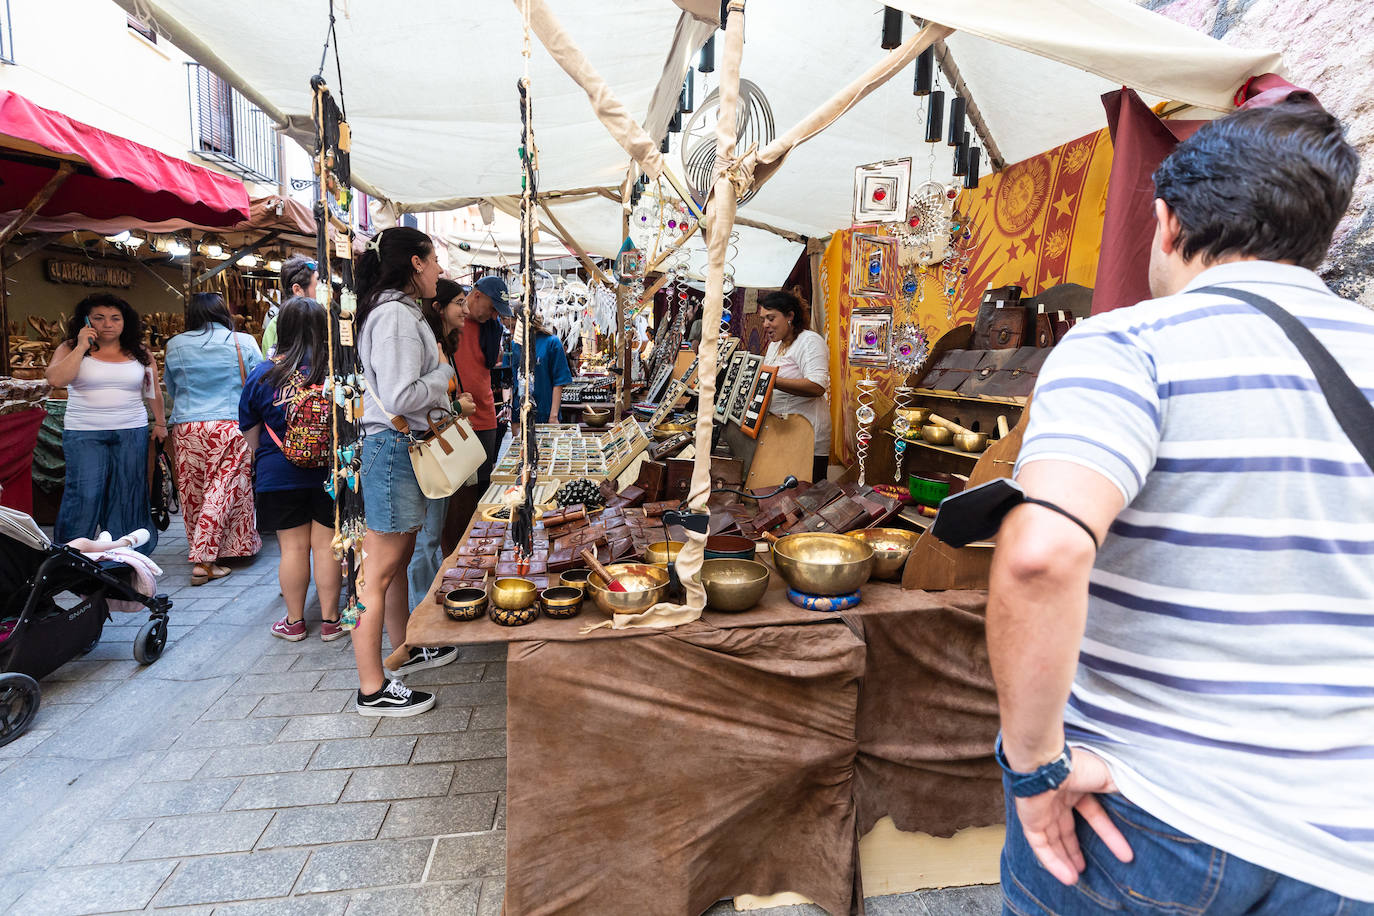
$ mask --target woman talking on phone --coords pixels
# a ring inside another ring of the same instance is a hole
[[[157,370],[143,342],[141,319],[126,301],[110,293],[96,293],[79,302],[67,328],[67,339],[58,347],[44,376],[51,385],[69,389],[63,435],[65,487],[53,534],[60,544],[76,538],[95,538],[103,529],[117,538],[144,528],[150,537],[136,549],[150,555],[158,540],[151,516],[147,478],[149,435],[160,441],[167,439],[167,424]],[[150,431],[148,416],[150,408],[155,419]]]

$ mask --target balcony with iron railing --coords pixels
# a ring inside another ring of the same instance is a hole
[[[193,145],[191,154],[212,162],[249,180],[265,183],[277,183],[279,174],[278,135],[270,118],[211,70],[191,61],[187,65],[190,114]]]

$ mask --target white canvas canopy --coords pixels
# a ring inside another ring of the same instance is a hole
[[[332,49],[323,73],[346,105],[353,136],[353,172],[359,187],[409,210],[446,209],[482,198],[519,195],[517,78],[521,72],[521,19],[515,3],[337,0],[337,34],[343,79],[336,77]],[[1099,94],[1126,84],[1146,96],[1225,111],[1245,78],[1281,68],[1276,52],[1235,49],[1124,0],[896,0],[889,5],[955,30],[945,44],[986,124],[993,146],[1009,164],[1105,125]],[[924,99],[912,97],[910,67],[796,150],[738,216],[803,236],[821,237],[849,224],[855,164],[912,155],[917,179],[949,177],[949,147],[924,144]],[[317,69],[328,23],[325,4],[242,0],[228,5],[201,0],[120,0],[132,13],[151,16],[180,46],[214,69],[297,136],[309,134],[309,79]],[[780,132],[816,108],[829,94],[886,55],[879,47],[882,5],[872,0],[749,0],[741,76],[760,85],[770,103]],[[711,0],[623,0],[612,5],[588,0],[550,0],[549,8],[613,93],[654,139],[662,135],[693,53],[715,29],[719,6]],[[565,228],[591,253],[610,257],[619,247],[620,204],[603,194],[576,196],[576,190],[619,190],[630,159],[596,119],[586,95],[535,41],[532,76],[542,191],[575,192],[566,202],[551,202]],[[802,245],[742,226],[735,280],[741,285],[777,286],[793,265]],[[719,74],[697,77],[698,103]],[[664,159],[680,173],[677,146]]]

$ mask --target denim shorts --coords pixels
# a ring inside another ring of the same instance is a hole
[[[361,457],[361,476],[366,528],[381,533],[408,533],[418,531],[424,523],[428,501],[419,487],[409,456],[407,439],[397,430],[389,429],[368,434],[364,440]]]

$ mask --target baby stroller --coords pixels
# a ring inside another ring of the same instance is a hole
[[[161,655],[167,639],[167,617],[172,603],[166,595],[144,596],[134,588],[134,569],[118,562],[92,560],[71,547],[53,544],[28,515],[0,506],[0,747],[19,737],[33,721],[41,699],[38,680],[71,659],[91,651],[101,638],[104,622],[109,619],[108,600],[134,601],[148,609],[150,616],[137,635],[132,657],[141,664],[150,664]]]

